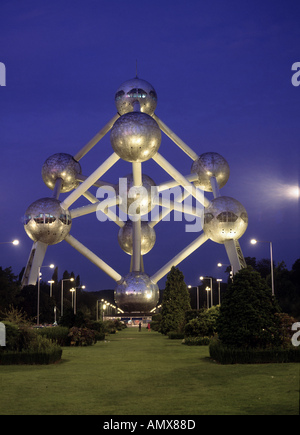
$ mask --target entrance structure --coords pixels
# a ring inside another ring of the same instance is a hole
[[[233,274],[245,266],[245,261],[238,240],[245,233],[248,223],[248,215],[243,205],[233,198],[220,195],[220,189],[228,182],[230,171],[228,163],[219,153],[207,152],[199,156],[158,118],[155,112],[157,104],[157,93],[150,83],[137,77],[122,84],[114,95],[117,113],[86,145],[73,156],[63,153],[53,155],[46,160],[42,168],[42,177],[45,183],[53,192],[52,197],[39,199],[29,206],[24,216],[24,227],[27,234],[34,242],[23,277],[22,285],[35,285],[48,246],[65,241],[113,279],[117,284],[115,291],[115,301],[120,310],[130,313],[135,312],[150,312],[157,304],[159,297],[157,282],[165,276],[172,267],[180,263],[209,239],[225,246]],[[203,231],[193,242],[171,259],[159,270],[151,276],[144,272],[143,256],[153,249],[156,239],[154,226],[173,210],[182,210],[182,204],[190,195],[197,206],[184,206],[184,212],[201,219]],[[124,277],[72,236],[70,232],[73,220],[90,213],[100,211],[119,226],[118,239],[121,248],[131,256],[130,272]],[[113,153],[89,176],[82,176],[80,161],[109,131]],[[159,153],[162,131],[192,160],[191,173],[185,176]],[[102,176],[120,160],[130,163],[133,172],[115,186],[102,181]],[[142,171],[142,164],[152,158],[172,179],[157,186],[153,180]],[[93,186],[104,188],[114,193],[106,201],[101,201],[88,190]],[[160,192],[175,186],[181,186],[180,192],[173,201],[165,201],[160,196]],[[82,195],[91,203],[79,208],[70,208]],[[157,219],[149,220],[148,215],[155,205],[159,205],[159,213]],[[126,215],[126,219],[120,219],[116,212],[116,205]],[[213,199],[208,201],[203,192],[213,192]],[[58,199],[63,192],[68,194],[63,200]]]

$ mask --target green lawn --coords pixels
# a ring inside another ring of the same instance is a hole
[[[91,415],[208,415],[223,414],[244,415],[248,414],[285,415],[299,415],[299,364],[236,365],[224,366],[212,362],[209,358],[208,347],[190,347],[182,345],[180,340],[170,340],[158,333],[147,332],[144,328],[140,334],[137,329],[128,329],[115,335],[111,335],[107,342],[101,342],[92,347],[80,348],[64,348],[62,363],[50,366],[0,366],[0,415],[10,414],[41,415],[46,414]]]

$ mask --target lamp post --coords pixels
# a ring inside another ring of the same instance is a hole
[[[74,280],[74,278],[69,278],[67,279],[62,279],[61,284],[61,318],[63,315],[63,284],[65,281],[69,281],[73,282]]]
[[[199,286],[193,286],[189,285],[188,288],[196,287],[197,291],[197,303],[196,307],[197,305],[197,310],[199,310]]]
[[[270,252],[271,270],[271,274],[272,292],[272,296],[276,295],[275,294],[274,281],[274,274],[273,257],[273,245],[271,241],[261,241],[254,239],[253,239],[249,242],[253,245],[255,245],[258,243],[269,243],[270,248]]]
[[[52,296],[52,285],[56,282],[54,280],[51,280],[47,282],[50,284],[50,299]]]
[[[48,266],[42,266],[38,267],[38,279],[37,277],[38,283],[38,289],[37,306],[37,326],[39,326],[40,322],[40,312],[39,314],[40,308],[40,288],[41,272],[41,268],[46,267],[48,267],[52,269],[55,267],[54,264],[52,264]]]
[[[207,309],[209,309],[209,291],[211,291],[211,288],[207,286],[206,288],[207,294]]]
[[[233,281],[233,269],[231,264],[227,264],[221,263],[220,262],[216,265],[219,267],[228,266],[230,266],[231,271],[230,272],[230,277]]]
[[[57,322],[56,315],[57,309],[55,305],[54,310],[54,326],[57,326]]]
[[[209,279],[210,281],[211,297],[211,308],[213,305],[213,293],[212,278],[210,277],[202,276],[201,275],[199,279],[201,280],[201,281],[205,279]],[[207,288],[206,289],[207,291]]]
[[[76,308],[77,298],[77,289],[82,288],[80,289],[84,289],[86,288],[85,285],[81,285],[83,286],[78,286],[70,289],[70,290],[72,293],[72,308],[74,309],[74,313],[76,316],[76,312],[77,306]]]
[[[223,279],[219,279],[215,280],[218,282],[218,293],[219,301],[219,305],[221,305],[221,294],[220,287],[222,280]]]

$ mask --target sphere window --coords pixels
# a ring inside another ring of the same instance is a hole
[[[244,212],[242,212],[241,215],[241,219],[246,223],[248,223],[248,214]]]
[[[239,217],[232,212],[221,212],[217,217],[217,218],[219,221],[220,222],[236,222],[236,221],[238,218]]]
[[[210,213],[206,213],[208,214],[205,214],[204,219],[204,224],[208,224],[209,223],[213,220],[214,216],[214,215]]]
[[[142,89],[138,88],[135,88],[131,90],[127,93],[127,96],[130,98],[146,98],[147,96],[147,92]]]
[[[121,91],[117,92],[115,96],[115,101],[117,101],[121,99],[125,93],[122,89]]]
[[[150,95],[153,100],[157,101],[157,95],[154,91],[150,91],[149,95]]]
[[[44,224],[44,214],[40,214],[34,217],[34,221],[38,224]]]

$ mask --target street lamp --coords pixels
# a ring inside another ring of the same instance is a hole
[[[192,286],[190,285],[187,287],[191,289],[192,287],[196,287],[197,291],[197,310],[199,310],[199,286]]]
[[[213,291],[212,282],[212,278],[210,277],[202,276],[201,275],[199,279],[201,280],[201,281],[205,279],[209,279],[210,280],[211,296],[211,306],[213,306]]]
[[[78,286],[70,289],[70,290],[72,293],[72,308],[74,308],[74,313],[76,316],[76,304],[77,296],[77,292],[76,290],[80,288],[83,289],[87,288],[84,286],[86,285],[81,285],[83,286]]]
[[[74,292],[76,295],[76,288],[71,288],[70,291],[72,294],[72,308],[74,312],[75,315],[76,313],[75,314],[74,302]]]
[[[209,309],[209,291],[211,291],[211,289],[208,285],[205,290],[207,291],[207,309]]]
[[[74,280],[74,278],[69,278],[67,279],[62,279],[61,284],[61,318],[63,315],[63,285],[64,281],[69,281],[73,282]]]
[[[269,243],[270,247],[270,252],[271,270],[271,274],[272,292],[272,296],[276,295],[275,294],[274,283],[274,274],[273,257],[273,245],[271,241],[259,241],[255,239],[253,239],[249,242],[253,245],[255,245],[258,243]]]
[[[218,282],[218,293],[219,301],[219,305],[221,305],[221,294],[220,287],[222,280],[223,279],[219,279],[215,280]]]
[[[12,240],[14,241],[4,242],[0,242],[0,244],[12,244],[16,246],[19,245],[20,241],[19,243],[19,240]]]
[[[50,299],[52,296],[52,285],[56,282],[54,280],[51,280],[47,282],[50,284]]]
[[[231,264],[227,264],[221,263],[220,262],[216,265],[219,267],[228,266],[230,266],[230,278],[233,279],[233,268]]]
[[[55,267],[54,264],[50,264],[49,266],[39,266],[38,269],[38,290],[37,307],[37,326],[39,326],[40,322],[40,313],[39,315],[40,307],[40,288],[41,272],[41,268],[46,267],[48,267],[52,269]]]

